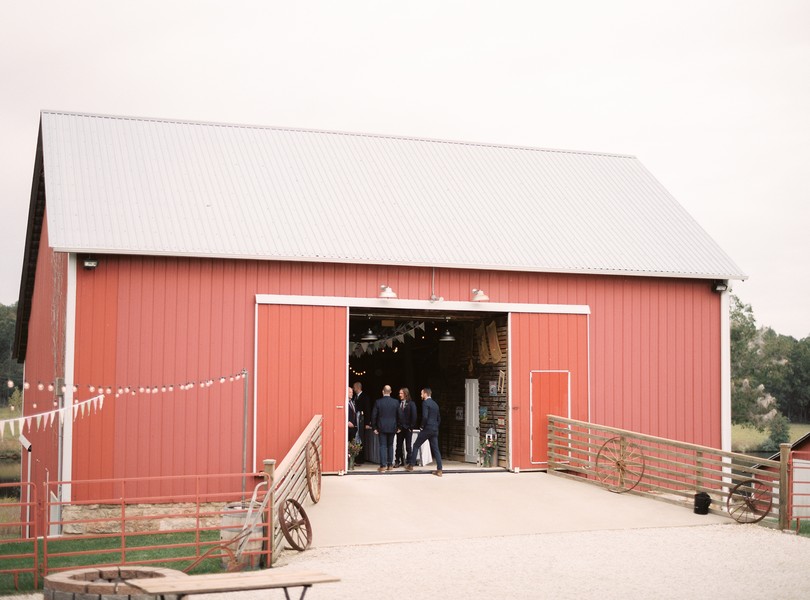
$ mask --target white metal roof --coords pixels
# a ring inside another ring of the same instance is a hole
[[[503,270],[598,273],[734,279],[746,276],[695,221],[634,157],[373,135],[50,112],[41,115],[48,226],[51,245],[59,251],[438,266]]]

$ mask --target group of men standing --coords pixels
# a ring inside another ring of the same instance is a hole
[[[432,391],[428,387],[421,389],[422,405],[422,417],[421,428],[415,440],[412,444],[412,433],[417,423],[417,409],[407,388],[400,388],[398,401],[391,396],[392,388],[386,384],[382,391],[383,396],[372,403],[367,393],[363,392],[361,382],[356,382],[348,391],[349,402],[348,421],[348,437],[350,441],[359,435],[362,440],[365,433],[372,433],[379,438],[379,472],[390,472],[396,467],[403,467],[408,471],[413,471],[419,449],[424,442],[428,442],[432,453],[437,463],[437,470],[431,472],[435,475],[442,477],[442,462],[438,444],[438,435],[441,418],[438,405],[432,398]],[[367,439],[363,440],[363,448],[357,462],[361,464],[369,457]]]

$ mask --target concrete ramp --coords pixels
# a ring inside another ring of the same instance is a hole
[[[679,506],[657,500],[629,494],[615,494],[595,485],[536,472],[518,474],[502,471],[480,473],[446,474],[441,479],[424,472],[407,473],[399,471],[393,473],[323,477],[321,503],[304,505],[313,526],[313,547],[348,546],[352,545],[501,536],[543,533],[694,526],[733,522],[723,515],[694,515],[691,506]]]

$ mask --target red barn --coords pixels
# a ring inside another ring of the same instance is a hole
[[[500,465],[515,470],[545,468],[547,414],[557,414],[728,450],[730,443],[729,345],[727,283],[746,276],[633,156],[359,134],[50,112],[41,113],[17,321],[16,356],[25,362],[24,410],[34,447],[32,481],[233,472],[260,467],[262,458],[281,457],[314,414],[323,414],[323,468],[334,473],[346,469],[346,387],[358,379],[375,398],[384,383],[417,391],[431,385],[443,412],[441,445],[449,460],[474,461],[481,409],[501,440]],[[60,411],[101,394],[105,400],[74,411],[74,417],[38,423],[35,414]]]

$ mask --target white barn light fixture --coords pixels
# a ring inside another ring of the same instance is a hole
[[[490,299],[488,295],[484,291],[480,289],[476,288],[472,289],[472,293],[471,302],[488,302]]]
[[[397,295],[392,289],[392,288],[385,284],[380,285],[380,290],[379,297],[386,299],[396,299]]]

